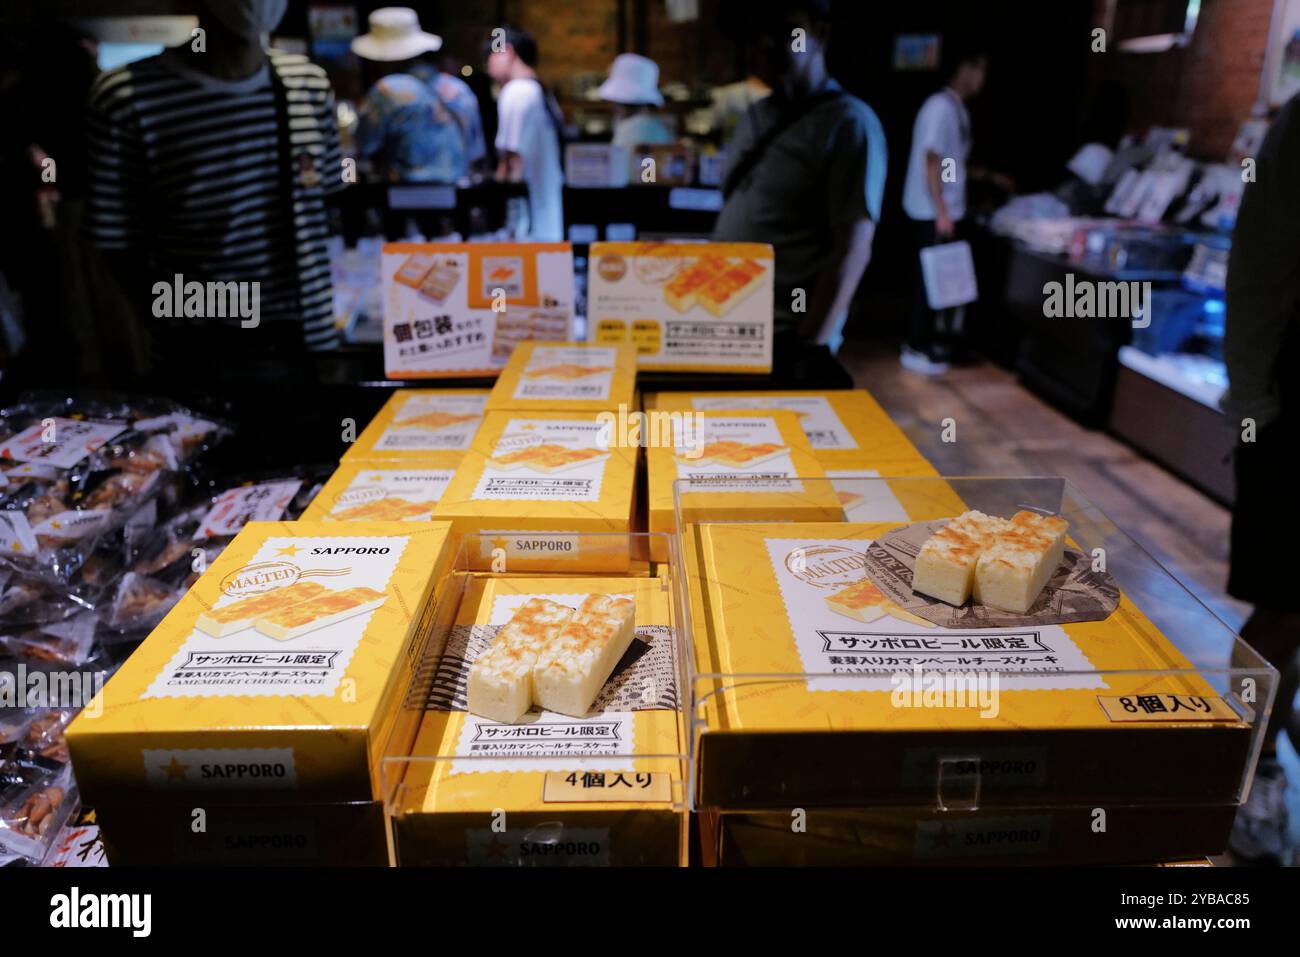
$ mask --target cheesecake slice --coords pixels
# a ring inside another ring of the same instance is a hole
[[[866,578],[830,595],[826,596],[825,601],[829,608],[839,614],[867,623],[874,621],[884,616],[890,603],[888,598],[873,584]]]
[[[560,632],[573,616],[573,608],[541,598],[531,598],[517,610],[509,622],[501,628],[489,649],[475,660],[470,670],[467,689],[467,708],[472,714],[502,723],[514,723],[524,716],[533,703],[533,669],[541,652]]]
[[[577,717],[585,716],[606,681],[634,638],[634,603],[631,599],[589,594],[573,618],[541,653],[534,668],[533,679],[535,702],[546,710]]]
[[[254,623],[257,630],[268,637],[278,640],[288,640],[378,608],[384,603],[385,593],[366,587],[355,587],[339,591],[324,590],[322,595],[259,616]]]
[[[196,629],[214,637],[221,637],[249,628],[260,616],[316,598],[326,593],[328,589],[316,582],[300,581],[293,584],[273,589],[214,608],[199,615],[196,621]]]
[[[918,555],[914,568],[913,591],[959,607],[971,596],[976,566],[983,548],[1010,523],[1003,519],[975,511],[968,511],[950,521],[927,540]]]
[[[1004,529],[983,550],[976,565],[973,594],[978,603],[1018,614],[1026,614],[1062,561],[1068,523],[1065,519],[1023,511],[1016,514]]]

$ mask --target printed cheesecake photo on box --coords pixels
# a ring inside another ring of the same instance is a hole
[[[397,521],[410,522],[431,520],[434,508],[453,477],[455,470],[453,466],[434,467],[415,462],[356,461],[342,463],[302,514],[303,520],[352,522],[359,521]]]
[[[804,806],[892,806],[939,801],[954,806],[1040,806],[1095,802],[1230,806],[1238,803],[1277,677],[1267,664],[1062,479],[871,479],[890,491],[870,493],[881,519],[838,523],[701,522],[688,529],[683,545],[684,592],[698,675],[693,701],[703,718],[696,746],[696,806],[736,810]]]
[[[455,467],[469,448],[481,423],[489,391],[484,389],[400,389],[395,391],[360,433],[340,460],[345,463],[361,461],[419,461],[424,464]]]
[[[249,522],[109,681],[95,701],[68,727],[67,740],[87,804],[212,802],[223,803],[365,802],[377,799],[377,764],[411,675],[411,667],[438,607],[437,595],[450,563],[450,527],[443,522]]]
[[[873,397],[864,389],[846,390],[797,390],[742,392],[660,392],[647,402],[647,407],[668,410],[727,411],[783,409],[795,414],[816,459],[826,470],[875,469],[887,475],[878,464],[924,459],[914,445]]]
[[[609,532],[629,533],[633,518],[638,450],[612,437],[607,417],[592,412],[488,412],[474,442],[434,510],[434,519],[451,522],[457,540],[473,533],[481,545],[475,568],[516,571],[562,571],[573,568],[625,571],[633,557],[613,543]]]
[[[728,521],[770,519],[776,521],[840,521],[844,513],[835,490],[828,483],[793,412],[740,410],[735,412],[703,411],[671,416],[658,441],[647,443],[647,482],[650,531],[672,533],[696,521]],[[671,445],[661,440],[670,435]]]
[[[680,865],[686,863],[686,762],[680,691],[683,665],[673,583],[668,577],[509,577],[469,574],[456,578],[463,588],[454,626],[422,666],[407,707],[422,713],[414,746],[385,760],[397,860],[401,865]]]
[[[774,254],[770,244],[745,243],[596,242],[589,249],[588,294],[588,341],[602,345],[630,342],[637,347],[639,369],[648,371],[768,373],[772,367]]]
[[[636,349],[631,343],[604,345],[576,342],[528,342],[516,348],[488,398],[487,411],[609,411],[634,408],[636,372]]]

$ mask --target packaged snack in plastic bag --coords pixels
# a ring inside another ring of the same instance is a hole
[[[99,620],[94,612],[84,612],[60,621],[52,622],[14,634],[0,634],[0,650],[21,661],[77,667],[90,660]]]
[[[75,574],[89,560],[101,538],[119,529],[151,499],[171,485],[170,478],[203,450],[229,432],[222,424],[196,416],[168,401],[93,395],[62,396],[38,393],[26,395],[14,406],[0,410],[0,551],[6,564],[24,576],[62,588],[72,587]]]
[[[79,804],[69,765],[65,765],[61,770],[45,775],[31,785],[11,787],[0,793],[0,854],[10,854],[35,862],[42,861],[63,825],[75,811]]]
[[[330,472],[329,465],[243,479],[209,479],[209,492],[202,500],[167,520],[137,553],[103,610],[103,618],[108,628],[124,636],[152,628],[181,597],[248,521],[294,520],[302,513]],[[112,635],[103,635],[103,641],[114,641]]]

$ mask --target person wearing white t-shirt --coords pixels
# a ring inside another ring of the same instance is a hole
[[[988,178],[1007,190],[1015,186],[1001,174],[966,169],[972,145],[970,118],[965,104],[982,90],[988,69],[987,56],[976,46],[953,51],[945,86],[927,99],[916,117],[903,196],[903,209],[912,222],[917,251],[915,303],[907,342],[902,351],[902,365],[910,370],[930,374],[947,371],[952,339],[960,332],[961,307],[937,313],[929,308],[921,273],[919,250],[956,239],[966,212],[966,191],[968,175]]]
[[[563,175],[560,152],[560,127],[562,120],[537,78],[538,51],[534,39],[524,31],[506,25],[493,31],[487,63],[488,74],[501,86],[498,96],[498,127],[495,143],[499,156],[497,179],[525,183],[529,191],[530,238],[536,241],[563,241]]]

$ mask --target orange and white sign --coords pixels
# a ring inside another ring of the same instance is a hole
[[[588,340],[596,344],[635,343],[640,370],[664,371],[768,372],[772,364],[774,259],[771,245],[752,243],[593,243],[590,250]]]
[[[385,370],[388,377],[401,379],[498,375],[518,343],[532,340],[559,341],[572,339],[574,295],[572,253],[569,243],[388,243],[383,246],[382,265]]]

